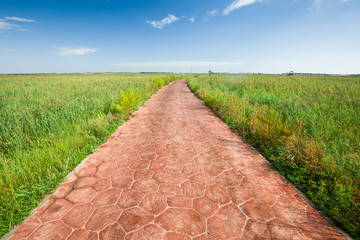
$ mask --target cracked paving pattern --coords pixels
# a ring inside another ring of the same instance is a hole
[[[10,239],[137,239],[312,239],[344,239],[342,235],[336,230],[293,189],[284,181],[250,148],[219,119],[199,100],[193,95],[186,85],[186,80],[181,80],[163,88],[155,95],[102,145],[94,154],[90,155],[44,204],[17,229]]]

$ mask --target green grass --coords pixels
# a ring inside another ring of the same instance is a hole
[[[161,87],[175,80],[174,76],[169,77],[159,74],[66,74],[62,75],[49,74],[45,75],[0,75],[0,220],[0,236],[4,235],[15,225],[22,221],[39,202],[56,187],[59,182],[128,118],[130,114],[140,106]]]
[[[360,192],[359,188],[360,164],[360,77],[301,76],[243,75],[199,75],[188,82],[189,86],[195,94],[205,101],[207,105],[229,124],[234,130],[250,143],[258,148],[279,170],[285,176],[310,197],[312,201],[331,217],[344,229],[355,238],[360,238]]]

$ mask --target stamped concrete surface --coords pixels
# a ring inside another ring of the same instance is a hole
[[[293,189],[280,177],[250,148],[189,91],[184,79],[163,88],[155,95],[104,144],[78,167],[74,174],[61,185],[45,204],[20,226],[10,239],[136,239],[172,239],[176,240],[235,239],[344,239],[340,233],[336,230]]]

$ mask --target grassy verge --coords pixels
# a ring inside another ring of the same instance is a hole
[[[247,141],[258,148],[277,168],[327,214],[333,218],[340,226],[356,239],[360,238],[360,192],[359,188],[360,168],[360,78],[356,77],[279,76],[261,75],[201,75],[188,81],[190,89]]]
[[[75,75],[16,75],[0,76],[0,220],[0,236],[4,235],[15,225],[22,221],[39,202],[73,169],[125,121],[131,113],[144,103],[150,96],[163,86],[175,80],[174,76],[167,77],[163,75],[121,74],[79,74]]]

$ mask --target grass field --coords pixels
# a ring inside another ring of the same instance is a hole
[[[344,229],[355,238],[360,238],[360,192],[359,188],[360,164],[360,77],[301,76],[243,75],[201,75],[192,77],[188,84],[192,90],[199,97],[245,139],[260,150],[279,170],[285,176],[310,197],[324,212],[330,216]]]
[[[0,237],[26,217],[35,206],[73,169],[90,153],[123,123],[130,115],[134,111],[162,86],[176,80],[174,76],[167,77],[159,74],[66,74],[62,75],[49,74],[45,75],[0,75],[0,220]]]

